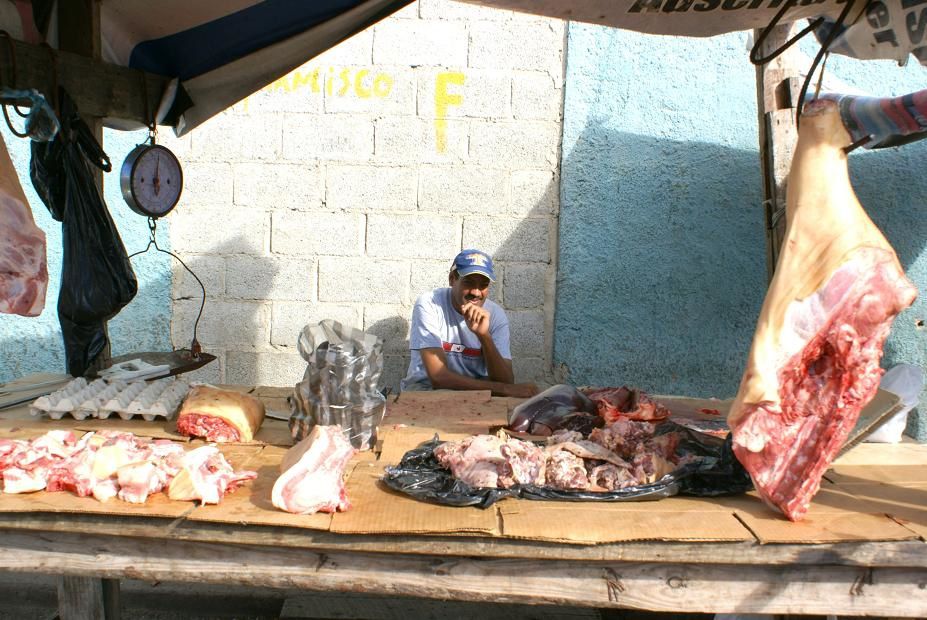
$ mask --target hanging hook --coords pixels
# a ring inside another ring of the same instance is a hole
[[[205,304],[206,293],[204,285],[197,275],[187,266],[181,258],[172,252],[158,247],[156,236],[157,228],[157,222],[156,218],[148,217],[149,239],[148,243],[144,249],[127,256],[130,259],[140,254],[146,253],[153,245],[156,251],[167,254],[177,260],[190,275],[194,278],[201,288],[202,295],[199,310],[193,328],[193,336],[190,347],[190,352],[192,360],[199,360],[202,349],[197,339],[196,335]]]
[[[147,79],[144,71],[139,71],[141,77],[144,117],[149,131],[148,138],[151,145],[156,145],[157,127],[155,115],[150,111],[147,88]]]
[[[11,89],[16,90],[18,81],[17,76],[17,67],[15,46],[12,38],[8,31],[0,29],[0,35],[5,41],[10,60],[11,75],[10,84]],[[17,104],[13,103],[12,105],[14,109],[19,116],[24,118],[28,116],[28,112],[24,112],[20,110]]]

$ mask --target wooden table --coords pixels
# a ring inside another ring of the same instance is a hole
[[[907,540],[764,544],[760,538],[735,542],[627,541],[589,545],[479,535],[347,534],[280,526],[194,521],[183,518],[144,518],[115,515],[22,512],[0,514],[0,570],[63,575],[59,588],[62,618],[113,618],[118,616],[118,580],[184,581],[470,601],[545,604],[683,612],[869,615],[927,617],[927,543],[915,533]],[[421,421],[420,406],[403,418],[411,425]],[[922,484],[912,484],[910,491],[917,499],[927,494]],[[568,504],[581,517],[584,504]],[[457,427],[477,424],[470,420],[458,420]],[[918,521],[914,533],[927,525]]]
[[[106,591],[112,597],[112,585],[101,580],[127,578],[154,581],[184,581],[462,600],[625,608],[666,611],[866,615],[927,617],[927,548],[923,541],[765,545],[757,543],[668,543],[644,542],[583,546],[463,537],[401,537],[345,535],[277,527],[225,525],[87,515],[0,515],[0,570],[36,572],[69,576],[64,593],[72,603],[73,617],[116,617],[104,614]]]

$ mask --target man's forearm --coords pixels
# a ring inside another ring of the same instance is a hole
[[[462,375],[445,368],[441,371],[430,377],[433,389],[474,390],[490,390],[494,396],[505,396],[509,395],[509,389],[511,382],[503,382],[490,379],[479,379]]]
[[[514,383],[514,376],[511,368],[507,360],[501,356],[491,336],[480,337],[482,351],[490,380],[509,384]]]

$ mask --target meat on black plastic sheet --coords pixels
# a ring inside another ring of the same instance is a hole
[[[686,463],[656,482],[605,492],[597,492],[578,490],[561,490],[531,485],[516,485],[510,488],[474,488],[456,478],[440,464],[434,454],[434,449],[442,443],[438,436],[405,454],[398,465],[387,467],[382,481],[392,489],[423,501],[450,506],[474,506],[486,508],[500,500],[511,497],[535,500],[586,501],[610,502],[656,500],[679,494],[707,497],[742,493],[752,489],[752,481],[732,453],[730,435],[725,440],[699,433],[671,422],[657,424],[656,435],[677,431],[681,438],[677,450],[678,456],[693,455],[700,457],[694,462]]]

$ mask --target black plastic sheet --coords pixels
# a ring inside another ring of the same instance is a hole
[[[725,440],[699,433],[669,421],[657,424],[656,435],[672,432],[679,432],[680,438],[676,453],[681,456],[692,455],[700,458],[685,464],[655,482],[607,492],[561,490],[538,486],[517,484],[510,488],[475,488],[456,478],[440,464],[434,454],[434,449],[442,443],[438,436],[405,454],[398,465],[386,468],[383,481],[391,489],[427,502],[451,506],[476,506],[485,509],[500,500],[511,497],[535,500],[584,501],[603,501],[608,502],[657,500],[679,494],[706,497],[743,493],[753,488],[750,478],[732,452],[730,434]]]
[[[107,345],[105,322],[117,314],[137,293],[137,281],[124,246],[95,181],[92,166],[108,172],[111,168],[110,160],[82,119],[74,103],[64,90],[59,88],[61,129],[51,142],[32,142],[31,177],[35,189],[55,220],[62,222],[63,261],[58,313],[64,341],[68,374],[81,377]]]

